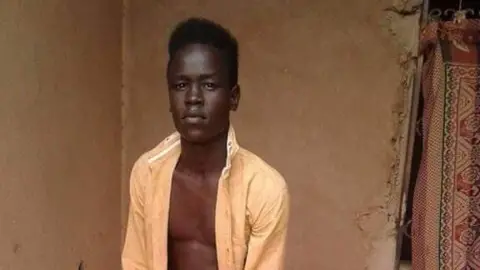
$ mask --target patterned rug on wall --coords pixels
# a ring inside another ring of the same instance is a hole
[[[422,33],[421,48],[426,58],[422,84],[425,101],[423,121],[424,147],[419,176],[415,191],[412,232],[413,242],[412,270],[473,270],[480,269],[480,64],[480,20],[469,20],[459,24],[448,22],[436,22],[429,25]]]

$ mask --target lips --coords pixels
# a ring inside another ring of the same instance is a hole
[[[184,113],[183,119],[185,122],[190,123],[199,123],[205,120],[206,118],[203,114],[197,113],[189,112],[185,114]]]
[[[190,118],[196,119],[195,118],[205,119],[204,115],[200,114],[186,114],[182,117],[185,119]]]

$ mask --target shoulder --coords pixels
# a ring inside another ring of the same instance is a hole
[[[280,199],[287,199],[288,195],[288,186],[286,181],[282,174],[264,160],[255,154],[245,149],[240,148],[237,154],[242,164],[243,174],[243,178],[247,187],[247,202],[257,205],[274,203]]]
[[[178,144],[174,139],[172,134],[154,147],[140,155],[140,157],[135,161],[131,170],[131,182],[135,181],[142,185],[147,184],[149,177],[152,172],[152,168],[157,167],[165,162],[170,155],[171,151]]]

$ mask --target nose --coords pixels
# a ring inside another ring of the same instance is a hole
[[[194,83],[195,84],[192,84],[190,88],[187,92],[185,99],[186,104],[191,105],[196,105],[203,104],[204,99],[203,98],[203,93],[198,84]]]

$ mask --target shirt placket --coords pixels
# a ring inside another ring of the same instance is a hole
[[[230,174],[231,160],[233,149],[233,144],[230,139],[227,144],[227,162],[219,180],[219,184],[217,200],[216,223],[216,235],[217,253],[219,264],[219,270],[233,270],[233,263],[232,228],[232,211],[230,202],[230,198],[228,186],[228,178]]]

